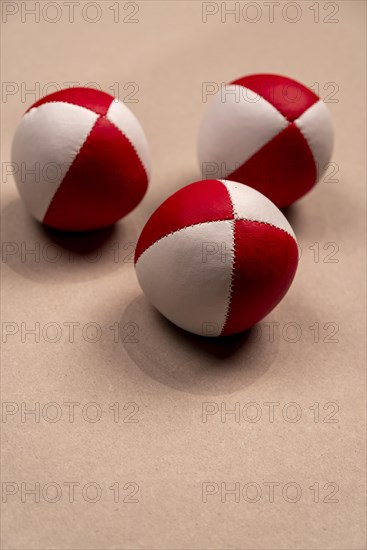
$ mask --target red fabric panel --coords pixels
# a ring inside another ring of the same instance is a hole
[[[234,272],[232,283],[232,293],[227,320],[221,335],[227,335],[240,332],[252,326],[264,317],[276,306],[286,293],[294,277],[298,262],[298,250],[296,242],[289,234],[282,230],[268,224],[243,220],[237,220],[235,224],[234,232],[235,248]]]
[[[49,102],[65,102],[84,107],[94,112],[103,116],[107,113],[109,107],[114,98],[110,95],[104,92],[92,88],[76,87],[62,90],[48,95],[35,102],[26,112],[33,108]]]
[[[111,123],[105,117],[100,117],[97,121],[53,198],[43,220],[46,225],[69,231],[82,231],[110,225],[114,223],[133,209],[140,202],[146,191],[148,183],[147,175],[142,164],[129,140]]]
[[[153,214],[144,227],[137,244],[135,255],[135,262],[148,247],[159,239],[170,233],[188,226],[209,221],[216,221],[229,219],[233,219],[233,207],[226,187],[219,180],[205,180],[193,183],[179,190],[167,199]]]
[[[238,84],[247,88],[258,94],[270,103],[285,117],[290,121],[294,121],[312,105],[319,100],[319,97],[311,90],[299,82],[283,76],[270,74],[257,74],[244,77],[232,82],[232,84]]]
[[[310,190],[316,182],[317,172],[313,155],[305,138],[297,127],[292,123],[257,152],[250,159],[229,175],[227,179],[244,183],[258,190],[275,203],[278,207],[283,208],[294,202]]]

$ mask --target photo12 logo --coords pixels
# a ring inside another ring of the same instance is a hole
[[[201,421],[205,423],[249,423],[267,422],[271,424],[282,422],[294,424],[303,421],[303,423],[310,422],[317,424],[339,424],[340,420],[339,416],[340,406],[336,401],[330,401],[325,403],[315,402],[311,405],[305,406],[293,401],[283,403],[279,402],[259,402],[251,401],[246,403],[208,402],[202,402]]]
[[[5,481],[1,483],[2,497],[2,503],[7,504],[18,502],[25,504],[29,503],[33,504],[44,503],[55,504],[61,501],[69,503],[82,502],[90,504],[95,504],[101,501],[111,501],[118,503],[136,504],[140,502],[139,497],[140,485],[135,481],[105,483],[93,481],[83,482],[82,481],[53,481],[45,482],[35,481],[31,482],[21,481]]]
[[[311,503],[339,503],[339,499],[337,495],[340,489],[339,484],[335,482],[321,482],[315,481],[306,486],[293,480],[288,482],[280,481],[255,481],[243,482],[237,481],[233,482],[225,481],[207,481],[202,483],[201,490],[201,498],[203,503],[215,502],[226,503],[246,503],[253,504],[260,501],[268,503],[283,502],[294,504],[302,500]]]
[[[1,419],[2,423],[14,424],[15,423],[45,423],[49,424],[64,423],[71,424],[83,422],[90,424],[94,424],[103,420],[119,424],[135,424],[139,423],[141,419],[140,406],[135,402],[102,404],[95,402],[91,402],[83,403],[75,401],[67,401],[60,403],[53,401],[43,403],[37,402],[25,402],[3,401],[1,407]]]
[[[275,93],[279,94],[279,83],[273,81],[269,75],[268,81],[263,83],[260,87],[261,94],[247,88],[225,82],[207,81],[202,82],[201,89],[201,99],[203,104],[208,103],[212,97],[219,95],[221,103],[247,103],[254,104],[260,101],[264,94],[272,100],[274,99]],[[319,82],[317,81],[307,85],[308,89],[314,92],[325,103],[339,103],[339,99],[340,85],[334,81]],[[281,89],[281,96],[287,104],[298,103],[302,100],[303,90],[291,83],[287,83]]]
[[[314,23],[334,24],[339,23],[339,17],[340,5],[338,2],[324,1],[325,2],[307,0],[302,2],[284,1],[206,1],[202,2],[202,6],[201,15],[203,24],[218,20],[222,23],[242,23],[244,24],[285,22],[289,24],[294,24],[306,18]]]
[[[339,256],[340,248],[338,243],[329,241],[324,243],[314,242],[307,247],[307,243],[302,246],[297,242],[299,256],[299,260],[308,258],[312,262],[316,264],[322,263],[325,264],[338,264],[340,260]],[[233,260],[233,251],[226,241],[202,241],[202,263],[208,263],[213,257],[224,264],[228,263],[231,264]],[[236,248],[241,250],[242,257],[257,258],[261,258],[261,249],[258,247],[250,246],[245,242],[241,242]],[[273,242],[271,253],[278,256],[285,262],[289,261],[290,257],[288,249],[277,242]]]
[[[73,24],[83,22],[90,24],[96,24],[104,20],[115,23],[135,24],[140,22],[140,10],[141,6],[138,2],[130,1],[118,1],[113,2],[105,1],[43,1],[5,1],[1,2],[1,20],[4,24],[16,21],[25,24],[44,23],[53,24],[65,22]]]
[[[138,94],[140,89],[138,82],[129,81],[122,83],[118,82],[106,83],[91,82],[83,83],[77,81],[69,82],[58,82],[52,81],[48,82],[2,81],[1,88],[1,101],[5,104],[13,100],[29,105],[50,94],[66,89],[68,92],[68,98],[73,101],[74,88],[84,88],[82,96],[85,100],[92,104],[98,103],[99,97],[99,92],[106,92],[114,97],[116,102],[119,100],[127,104],[138,103],[139,99]]]
[[[82,256],[75,251],[66,249],[56,243],[50,242],[33,241],[32,243],[23,241],[3,241],[1,248],[1,263],[6,264],[22,263],[35,264],[70,264],[81,261],[87,264],[95,264],[106,259],[112,263],[117,264],[126,263],[133,264],[136,243],[132,241],[126,242],[115,241],[107,248],[100,247],[82,255]]]
[[[298,322],[292,321],[281,323],[277,321],[263,321],[252,326],[248,334],[247,343],[266,342],[272,344],[280,341],[294,345],[301,341],[307,341],[314,344],[339,344],[339,332],[340,328],[339,324],[333,321],[321,322],[317,321],[307,325],[302,325]],[[214,336],[219,333],[220,329],[219,323],[207,320],[203,322],[201,335],[206,336]]]
[[[3,321],[1,328],[2,335],[1,337],[3,344],[11,344],[15,342],[21,342],[22,344],[33,343],[39,344],[40,343],[55,344],[59,342],[71,344],[83,342],[90,344],[95,344],[101,340],[108,341],[128,343],[138,343],[140,326],[134,322],[121,323],[117,322],[107,327],[104,325],[93,321],[82,323],[78,321],[67,321],[61,322],[51,321],[44,323],[37,321],[30,323],[23,321],[19,323],[12,321]]]

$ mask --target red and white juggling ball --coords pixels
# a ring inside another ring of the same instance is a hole
[[[205,180],[190,184],[170,196],[153,214],[144,227],[136,247],[135,264],[138,280],[147,297],[160,312],[176,325],[193,333],[208,336],[221,336],[235,334],[248,328],[266,316],[285,295],[294,277],[298,262],[298,248],[292,228],[282,213],[271,201],[254,189],[239,183],[223,180]]]
[[[333,128],[330,114],[325,104],[313,91],[301,84],[287,77],[268,74],[258,74],[244,77],[222,87],[211,101],[204,116],[199,130],[198,147],[199,160],[204,177],[213,178],[223,178],[247,184],[255,188],[269,198],[280,208],[288,206],[309,191],[321,177],[331,157],[333,145]]]
[[[89,88],[69,88],[49,95],[34,103],[23,116],[15,134],[12,147],[12,160],[15,165],[15,179],[20,194],[31,214],[38,220],[48,226],[65,231],[80,231],[91,230],[111,225],[135,208],[146,192],[150,170],[150,159],[147,141],[141,125],[126,105],[104,92]]]

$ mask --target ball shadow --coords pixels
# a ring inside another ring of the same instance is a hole
[[[32,218],[19,199],[11,202],[2,210],[2,262],[14,271],[24,277],[40,283],[73,283],[84,280],[90,280],[104,276],[132,261],[132,254],[135,246],[136,236],[135,228],[130,223],[123,221],[113,226],[89,232],[78,233],[64,232],[48,228]]]
[[[281,209],[281,211],[294,230],[296,232],[299,227],[301,224],[300,215],[296,205],[291,205],[289,206]]]
[[[293,229],[298,240],[306,239],[307,242],[313,239],[318,241],[324,233],[328,222],[326,215],[322,216],[319,215],[319,210],[314,208],[311,202],[302,200],[281,210]]]
[[[217,395],[236,392],[252,384],[266,372],[277,356],[278,342],[260,342],[256,336],[257,332],[256,327],[241,334],[222,338],[210,338],[194,335],[179,328],[164,318],[142,295],[130,303],[121,316],[122,345],[135,364],[148,376],[162,384],[186,393]]]

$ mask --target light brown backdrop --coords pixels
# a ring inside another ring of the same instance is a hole
[[[239,20],[224,11],[236,3],[182,1],[104,2],[75,4],[73,22],[67,2],[41,2],[39,23],[19,2],[3,2],[2,45],[2,241],[2,333],[3,464],[2,471],[3,506],[2,546],[11,549],[292,549],[364,549],[365,297],[364,293],[365,173],[365,2],[279,2],[271,23],[269,2],[240,2]],[[291,209],[290,218],[303,250],[298,275],[287,297],[250,337],[223,344],[203,341],[180,332],[159,317],[146,302],[136,280],[130,256],[142,226],[158,204],[179,187],[201,178],[195,152],[198,125],[205,106],[202,93],[206,82],[219,84],[256,71],[289,75],[318,90],[332,112],[336,133],[334,163],[316,189]],[[39,95],[70,82],[95,83],[125,100],[144,126],[151,147],[153,178],[143,203],[111,232],[102,233],[97,247],[89,238],[69,239],[52,236],[31,220],[19,200],[12,177],[6,174],[13,132],[22,113]],[[39,502],[25,490],[39,487]],[[240,490],[239,501],[225,490]],[[213,11],[204,23],[203,10]],[[240,417],[224,413],[235,408]],[[70,495],[74,481],[74,503]]]

